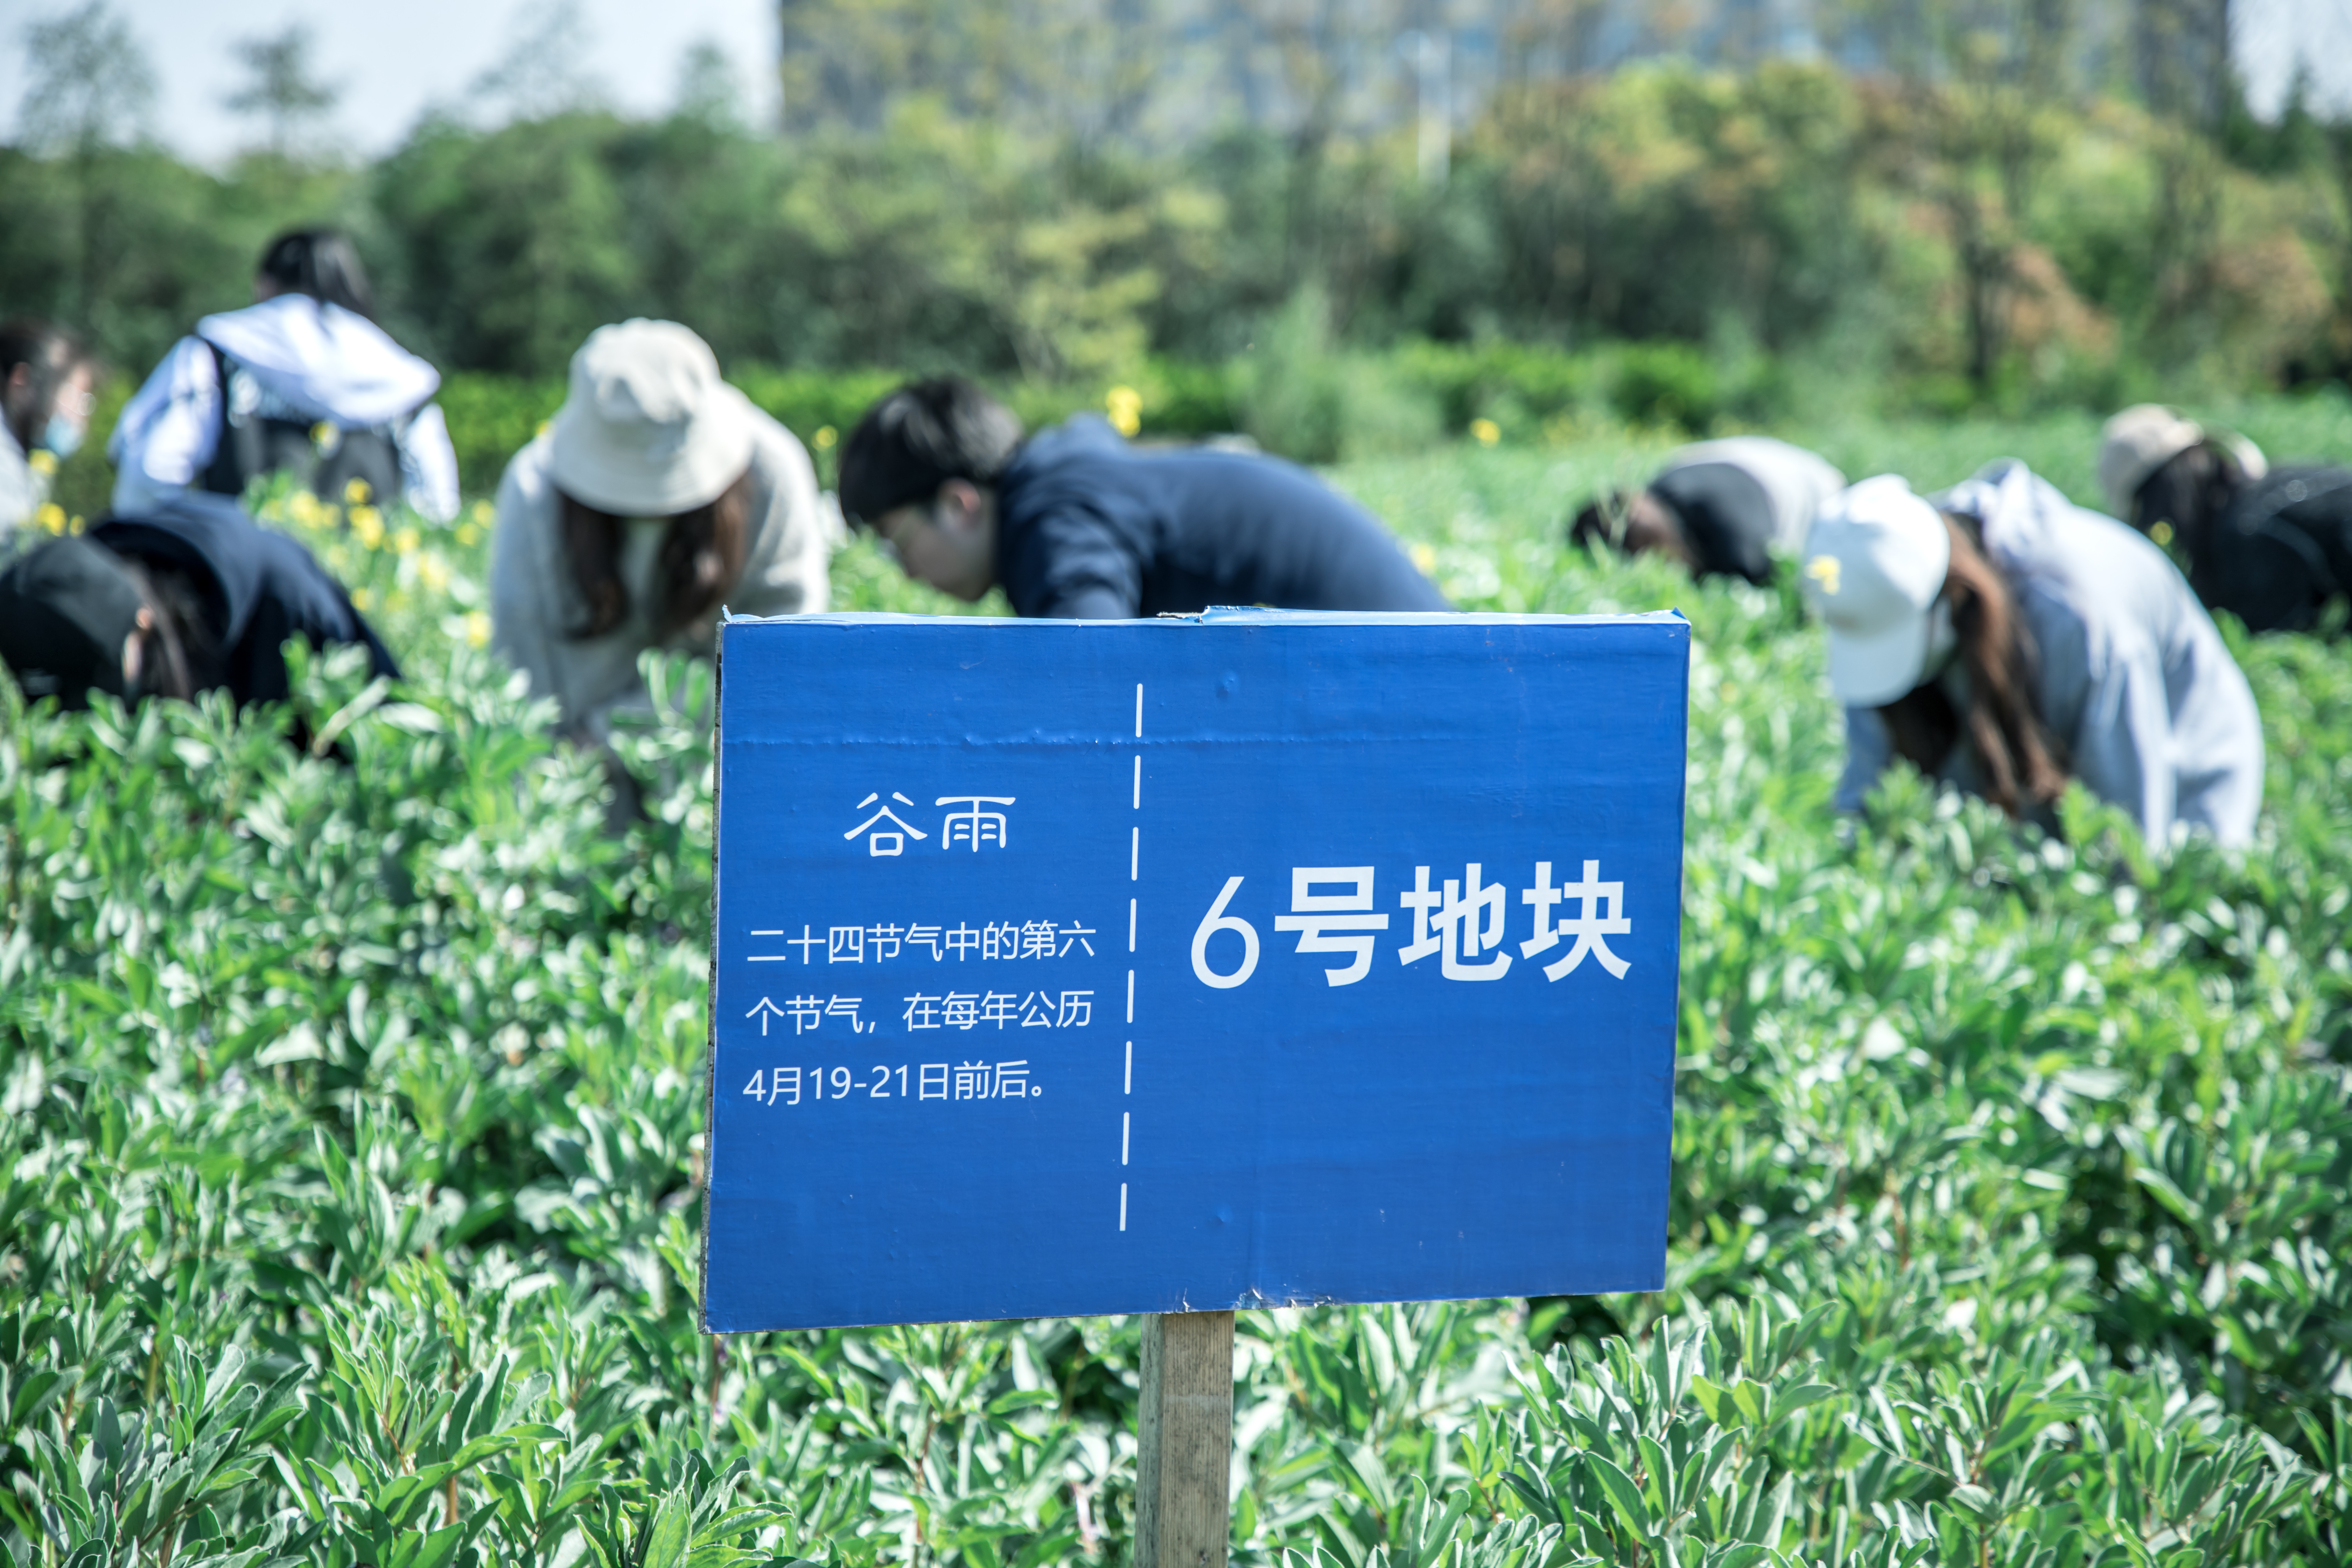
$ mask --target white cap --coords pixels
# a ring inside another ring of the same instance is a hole
[[[2126,409],[2110,418],[2103,428],[2097,474],[2112,516],[2127,520],[2137,491],[2158,469],[2174,458],[2210,438],[2228,447],[2249,479],[2261,479],[2267,471],[2267,459],[2252,441],[2234,432],[2217,428],[2210,430],[2175,408],[2145,403]]]
[[[1944,586],[1950,558],[1950,539],[1942,517],[1898,476],[1884,475],[1861,481],[1831,499],[1812,523],[1806,539],[1801,584],[1804,596],[1827,625],[1829,674],[1838,700],[1856,708],[1883,705],[1912,689],[1922,677],[1931,649],[1931,610]]]
[[[592,508],[623,516],[662,517],[708,505],[727,489],[750,464],[756,438],[749,403],[721,379],[714,354],[698,334],[675,322],[634,319],[593,331],[572,360],[568,397],[551,423],[550,472],[559,489]]]

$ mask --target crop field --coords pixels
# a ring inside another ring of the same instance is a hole
[[[713,1339],[696,1331],[708,965],[710,671],[678,660],[654,667],[661,714],[619,742],[647,791],[645,820],[608,836],[600,762],[567,750],[486,647],[487,506],[449,528],[278,494],[267,509],[352,584],[409,669],[405,684],[374,686],[347,656],[301,658],[292,703],[239,718],[219,701],[59,718],[0,696],[0,1546],[16,1564],[598,1565],[1118,1563],[1130,1556],[1138,1333],[1126,1320],[940,1325]],[[1858,825],[1831,816],[1839,725],[1797,597],[1570,552],[1560,519],[1596,483],[1639,477],[1664,438],[1596,426],[1347,465],[1334,478],[1389,518],[1463,605],[1557,612],[1682,606],[1696,626],[1669,1282],[1662,1295],[1243,1312],[1236,1344],[1234,1545],[1238,1563],[1517,1568],[1578,1563],[2060,1568],[2341,1563],[2352,1549],[2352,651],[2342,640],[2235,638],[2265,714],[2270,790],[2257,847],[2153,846],[2077,791],[2058,842],[1897,775]],[[2095,422],[2063,415],[2030,424],[1873,425],[1795,432],[1857,476],[1891,468],[1933,486],[2014,454],[2089,500]],[[2321,400],[2221,409],[2277,456],[2352,457],[2352,403]],[[835,560],[839,606],[947,611],[860,540]]]

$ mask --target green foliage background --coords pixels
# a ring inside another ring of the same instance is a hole
[[[1859,79],[1823,66],[1773,62],[1738,72],[1661,61],[1498,93],[1458,140],[1443,185],[1418,179],[1411,131],[1223,129],[1168,142],[1052,130],[1022,116],[972,118],[916,92],[872,126],[757,134],[710,101],[649,121],[573,109],[490,128],[435,117],[370,166],[317,166],[259,152],[218,173],[105,140],[67,153],[0,148],[0,302],[88,329],[123,376],[141,376],[198,314],[246,304],[254,257],[278,227],[334,221],[359,237],[394,334],[446,370],[555,377],[589,329],[633,313],[676,318],[703,333],[730,368],[953,370],[1087,389],[1141,375],[1150,358],[1197,365],[1268,358],[1269,334],[1318,335],[1352,354],[1427,341],[1491,354],[1509,343],[1578,354],[1617,342],[1669,345],[1711,362],[1717,400],[1745,401],[1747,417],[1822,420],[1859,395],[1914,410],[2105,405],[2148,394],[2213,395],[2343,376],[2352,356],[2352,126],[2295,110],[2273,126],[2242,118],[2209,133],[2087,90],[2032,97],[2007,78]]]
[[[1120,1562],[1131,1538],[1136,1328],[1116,1319],[709,1338],[694,1331],[708,943],[708,669],[655,664],[662,716],[620,742],[650,791],[646,820],[608,837],[600,763],[551,742],[551,719],[480,647],[484,516],[439,531],[398,514],[350,528],[302,497],[268,502],[364,596],[412,675],[386,687],[343,656],[305,659],[289,705],[238,717],[216,701],[61,718],[0,697],[0,1549],[19,1563],[971,1563]],[[1531,1568],[1574,1563],[2165,1565],[2341,1562],[2352,1489],[2347,1064],[2352,1061],[2352,663],[2340,641],[2238,642],[2264,712],[2272,775],[2257,847],[2143,847],[2124,820],[2077,795],[2058,843],[1896,776],[1850,835],[1829,814],[1837,724],[1797,597],[1567,552],[1558,525],[1570,500],[1645,471],[1664,441],[1591,415],[1574,426],[1347,463],[1336,477],[1392,521],[1460,604],[1516,611],[1684,607],[1696,629],[1669,1289],[1657,1296],[1242,1313],[1236,1351],[1236,1560]],[[1858,474],[1893,468],[1931,486],[2012,451],[2087,497],[2095,418],[2061,414],[2027,424],[1867,419],[1792,431]],[[2214,407],[2280,455],[2352,451],[2352,403],[2330,398]],[[857,542],[835,559],[837,595],[853,607],[948,611]]]

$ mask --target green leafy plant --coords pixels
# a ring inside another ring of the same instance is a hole
[[[363,596],[409,676],[375,683],[353,655],[293,649],[291,700],[239,715],[219,700],[58,715],[0,682],[0,1544],[9,1563],[973,1564],[1118,1563],[1132,1539],[1138,1330],[1122,1321],[945,1325],[709,1339],[695,1329],[707,1025],[711,671],[681,658],[648,661],[651,711],[615,740],[645,812],[611,834],[605,763],[555,742],[551,716],[485,648],[486,513],[448,524],[278,491],[261,501]],[[2352,658],[2339,641],[2236,642],[2263,709],[2272,776],[2257,847],[2155,846],[2077,791],[2053,838],[1896,774],[1858,823],[1831,816],[1838,723],[1794,589],[1692,584],[1666,567],[1569,550],[1560,520],[1592,488],[1638,479],[1669,438],[1611,425],[1599,380],[1556,385],[1573,426],[1355,463],[1332,475],[1388,517],[1459,604],[1510,611],[1683,607],[1695,626],[1677,1089],[1666,1291],[1647,1296],[1243,1312],[1235,1343],[1235,1561],[1353,1568],[2264,1564],[2343,1561],[2352,1479]],[[2007,448],[2088,495],[2088,420],[1843,425],[1811,437],[1850,469],[1942,481]],[[2228,415],[2281,450],[2352,447],[2352,414],[2321,402],[2245,405]],[[859,541],[835,560],[835,597],[858,608],[942,609]]]

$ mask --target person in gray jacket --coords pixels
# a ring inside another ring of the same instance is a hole
[[[1571,523],[1571,540],[1578,543],[1599,542],[1629,553],[1659,552],[1682,561],[1696,576],[1735,575],[1761,585],[1772,579],[1774,551],[1796,552],[1822,505],[1845,487],[1843,474],[1819,455],[1770,437],[1745,436],[1702,442],[1676,448],[1643,489],[1599,497],[1581,510]]]
[[[1998,460],[1932,502],[1893,475],[1864,480],[1832,500],[1805,543],[1801,589],[1828,626],[1831,685],[1847,709],[1849,760],[1836,796],[1841,809],[1857,810],[1880,773],[1898,754],[1931,776],[1989,798],[2014,817],[2054,826],[2053,805],[2069,776],[2135,816],[2149,843],[2162,845],[2183,825],[2235,847],[2252,839],[2263,786],[2263,739],[2252,692],[2201,605],[2163,552],[2122,523],[2075,506],[2019,462]]]
[[[489,578],[493,644],[530,678],[534,691],[558,700],[566,732],[582,741],[604,742],[615,709],[650,705],[636,660],[648,648],[712,654],[719,608],[757,616],[821,611],[827,607],[829,552],[840,529],[820,496],[808,454],[792,434],[721,379],[714,355],[699,337],[677,323],[638,319],[597,329],[572,358],[567,400],[546,428],[509,463],[498,494]]]

